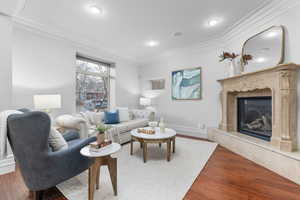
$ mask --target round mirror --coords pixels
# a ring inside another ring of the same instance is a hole
[[[250,72],[260,70],[264,68],[273,67],[284,62],[284,30],[283,26],[273,26],[268,29],[262,32],[257,34],[250,38],[245,42],[243,46],[242,57],[242,61],[245,71],[246,72]]]

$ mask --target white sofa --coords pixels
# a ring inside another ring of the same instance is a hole
[[[118,137],[119,142],[122,144],[130,141],[131,138],[130,133],[131,130],[137,128],[148,126],[148,122],[153,120],[155,116],[154,112],[150,110],[144,109],[128,109],[129,114],[129,118],[125,121],[121,121],[120,123],[116,124],[110,124],[113,128],[114,133],[113,137]],[[84,119],[85,123],[81,123],[75,128],[79,129],[81,137],[88,137],[96,135],[97,132],[96,129],[97,124],[104,124],[104,112],[93,112],[87,111],[89,112],[80,112],[74,116],[78,119]],[[64,117],[58,117],[56,120],[56,125],[60,127],[65,130],[72,127],[65,127]]]

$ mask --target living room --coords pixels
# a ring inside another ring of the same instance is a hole
[[[189,1],[169,0],[158,1],[134,0],[80,0],[75,2],[70,0],[2,0],[0,4],[0,56],[1,60],[0,87],[1,94],[0,109],[0,199],[15,200],[43,199],[50,200],[119,199],[191,200],[216,199],[258,199],[287,200],[300,199],[300,159],[299,102],[300,48],[298,44],[300,32],[298,19],[300,4],[299,0],[256,0],[245,2],[234,0]]]

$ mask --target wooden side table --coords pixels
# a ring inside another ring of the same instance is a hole
[[[92,158],[96,159],[95,160],[91,167],[89,169],[89,193],[88,198],[89,200],[93,200],[94,199],[94,195],[95,189],[99,190],[100,169],[103,166],[107,166],[109,171],[112,184],[115,196],[116,194],[117,196],[117,158],[112,158],[111,155],[117,152],[121,149],[121,145],[116,143],[112,143],[112,144],[106,147],[105,147],[98,152],[92,152],[89,150],[89,146],[87,146],[81,149],[80,153],[84,156]]]

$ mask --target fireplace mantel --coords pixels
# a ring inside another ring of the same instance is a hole
[[[237,132],[237,98],[240,97],[267,96],[272,96],[272,131],[271,144],[276,147],[280,148],[280,150],[291,152],[297,148],[296,128],[297,90],[297,70],[300,69],[300,65],[290,63],[288,64],[284,64],[273,67],[224,79],[218,80],[222,86],[222,90],[220,94],[220,98],[222,106],[222,119],[219,128],[222,130],[229,132]]]

